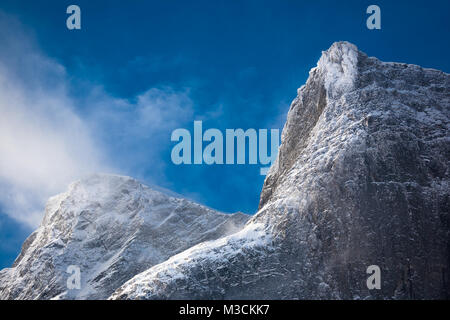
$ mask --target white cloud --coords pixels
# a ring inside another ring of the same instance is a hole
[[[73,110],[73,104],[66,92],[66,74],[62,66],[41,54],[22,30],[16,21],[3,14],[0,18],[0,40],[2,44],[2,51],[0,55],[0,202],[7,214],[18,220],[32,226],[37,226],[42,216],[43,203],[47,197],[63,190],[69,182],[91,172],[103,171],[107,168],[102,162],[99,149],[94,143],[88,128]]]
[[[88,130],[84,124],[70,109],[70,102],[65,96],[53,96],[49,89],[49,95],[34,92],[19,85],[12,85],[1,72],[0,78],[0,180],[3,186],[0,199],[5,206],[7,212],[14,212],[14,218],[35,225],[39,215],[30,215],[29,211],[39,205],[39,199],[61,191],[69,181],[88,173],[103,170],[98,149],[93,143]]]
[[[114,159],[115,166],[120,167],[122,171],[139,179],[143,179],[153,184],[167,184],[164,172],[165,167],[170,160],[170,153],[165,154],[172,143],[170,139],[172,131],[178,128],[192,125],[194,114],[193,103],[189,96],[189,89],[174,90],[170,87],[163,87],[159,88],[152,88],[129,100],[116,98],[107,95],[101,87],[93,90],[88,98],[89,108],[89,113],[86,117],[86,121],[96,134],[97,139],[101,140],[106,150]]]
[[[109,96],[102,88],[95,87],[86,93],[87,98],[82,102],[88,105],[82,118],[76,111],[76,102],[68,93],[67,88],[70,84],[64,66],[45,56],[16,20],[0,12],[0,118],[0,205],[9,216],[34,228],[41,220],[45,201],[50,196],[65,190],[67,184],[81,177],[94,172],[118,172],[117,164],[126,164],[119,172],[130,174],[129,168],[135,167],[146,159],[160,166],[163,161],[158,158],[158,145],[170,143],[168,139],[161,142],[161,135],[165,137],[172,128],[192,117],[192,103],[186,90],[178,92],[168,88],[151,89],[130,101]],[[117,151],[122,149],[133,150],[128,154]],[[142,145],[150,141],[153,145]]]

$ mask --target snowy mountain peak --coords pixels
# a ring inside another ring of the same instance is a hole
[[[358,50],[356,46],[347,42],[335,42],[328,50],[323,52],[316,69],[319,72],[323,73],[324,77],[324,86],[328,93],[335,95],[345,90],[349,90],[353,88],[353,84],[356,78],[358,58]]]
[[[107,208],[111,209],[111,206],[118,204],[115,200],[121,197],[124,203],[132,197],[136,197],[144,192],[150,198],[167,198],[164,194],[154,191],[138,182],[138,181],[130,177],[110,174],[93,174],[70,184],[66,192],[50,198],[46,205],[45,215],[40,226],[45,226],[51,223],[56,219],[74,218],[74,216],[67,217],[63,216],[57,216],[64,213],[64,211],[59,210],[63,202],[66,203],[76,204],[76,206],[86,208],[94,206],[100,203]],[[75,212],[80,215],[83,211]],[[105,211],[111,213],[115,211]]]
[[[248,219],[246,214],[223,214],[185,199],[172,197],[149,188],[132,178],[114,175],[96,174],[71,184],[68,191],[52,198],[48,201],[44,218],[39,228],[26,241],[12,268],[0,271],[0,298],[39,298],[43,299],[58,298],[107,298],[117,287],[137,273],[144,270],[197,243],[225,236],[241,229]],[[68,277],[67,268],[73,264],[81,269],[81,290],[68,290],[66,283]]]

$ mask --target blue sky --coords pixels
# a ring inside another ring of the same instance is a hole
[[[334,41],[347,40],[357,45],[362,51],[386,61],[398,61],[450,71],[449,18],[450,1],[409,1],[236,1],[17,1],[2,0],[0,7],[0,108],[4,122],[0,139],[14,144],[14,149],[0,149],[4,160],[0,165],[0,267],[9,266],[19,251],[22,242],[40,219],[45,200],[49,195],[63,191],[67,182],[88,172],[105,171],[130,175],[150,184],[166,188],[224,212],[256,212],[263,180],[256,165],[176,166],[170,160],[172,130],[181,127],[192,130],[193,120],[202,120],[205,129],[210,128],[282,128],[289,105],[320,56]],[[71,4],[79,4],[82,14],[82,30],[70,31],[66,28],[66,7]],[[381,7],[382,30],[368,30],[365,25],[368,15],[364,12],[371,3]]]

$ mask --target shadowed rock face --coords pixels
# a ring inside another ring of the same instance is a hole
[[[311,283],[317,282],[317,289],[311,292],[311,297],[350,298],[450,298],[449,267],[449,169],[450,149],[449,140],[450,76],[442,72],[399,63],[385,63],[367,56],[348,43],[336,43],[322,56],[317,68],[313,69],[307,82],[291,105],[279,154],[278,164],[273,167],[265,182],[261,197],[259,219],[272,226],[273,235],[280,238],[280,246],[307,268],[302,270]],[[382,290],[367,291],[365,269],[373,263],[382,269]],[[305,240],[305,247],[299,246]]]
[[[111,299],[229,299],[233,298],[274,299],[379,299],[441,299],[450,297],[449,182],[450,145],[449,140],[450,76],[446,73],[401,63],[385,63],[361,53],[353,44],[338,42],[323,54],[317,67],[311,70],[309,78],[292,103],[284,129],[277,161],[270,170],[263,187],[259,211],[239,233],[211,242],[199,244],[138,275],[126,283],[112,295]],[[377,264],[381,270],[381,290],[368,290],[366,268]]]
[[[216,239],[241,229],[250,216],[242,214],[223,214],[187,200],[169,196],[151,189],[128,177],[109,175],[95,175],[70,185],[68,192],[49,199],[41,226],[25,241],[22,250],[13,267],[0,271],[0,299],[106,299],[122,284],[137,274],[200,242]],[[71,264],[79,267],[81,272],[81,290],[68,290],[67,281],[70,275],[66,271]]]

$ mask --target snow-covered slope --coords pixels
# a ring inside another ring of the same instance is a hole
[[[112,295],[110,299],[153,299],[170,298],[203,299],[257,298],[286,299],[446,298],[450,297],[449,171],[450,151],[449,139],[450,77],[444,72],[401,63],[385,63],[366,55],[347,42],[337,42],[323,54],[316,68],[311,69],[307,83],[300,89],[290,108],[277,159],[266,178],[262,192],[259,211],[240,232],[215,241],[199,244],[140,274],[127,282]],[[370,264],[381,267],[381,290],[368,290],[366,269]]]
[[[185,199],[172,197],[151,189],[128,177],[112,175],[93,175],[70,186],[68,191],[52,198],[48,201],[41,226],[27,239],[13,267],[0,271],[0,299],[50,299],[54,298],[73,299],[105,299],[122,284],[138,273],[166,260],[171,256],[205,240],[213,240],[240,230],[249,217],[241,213],[230,215],[220,213]],[[67,281],[71,274],[66,272],[69,265],[79,266],[81,273],[81,289],[67,290]]]

